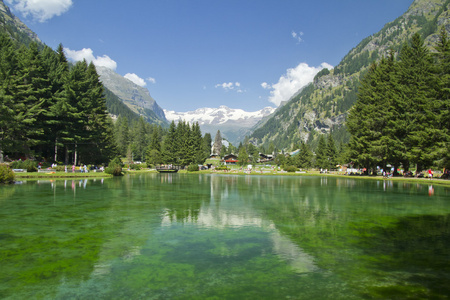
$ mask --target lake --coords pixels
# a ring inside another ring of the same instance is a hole
[[[38,181],[0,187],[0,298],[11,299],[384,299],[448,299],[450,292],[450,187],[387,181],[329,177],[254,176],[170,174],[143,174],[109,179]]]

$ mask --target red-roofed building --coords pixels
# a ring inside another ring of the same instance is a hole
[[[238,157],[236,155],[232,154],[227,154],[229,155],[225,155],[223,160],[222,161],[224,164],[229,165],[236,165],[238,161]]]

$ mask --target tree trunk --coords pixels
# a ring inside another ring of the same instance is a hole
[[[57,138],[55,138],[55,147],[54,162],[58,161],[57,160],[58,149],[57,142]]]
[[[75,142],[74,160],[74,165],[77,165],[77,145]]]
[[[69,147],[65,146],[65,159],[64,161],[65,165],[68,165],[69,159],[69,155],[68,148]]]

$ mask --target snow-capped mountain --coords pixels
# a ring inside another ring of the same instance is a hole
[[[194,111],[183,112],[179,112],[164,110],[165,115],[167,120],[177,122],[183,120],[192,124],[198,121],[203,134],[208,132],[214,137],[218,129],[220,131],[222,136],[229,140],[231,143],[235,144],[242,140],[252,127],[263,118],[271,114],[275,111],[275,108],[270,107],[266,107],[260,110],[252,112],[248,112],[241,109],[233,109],[226,106],[221,106],[218,108],[200,108]]]

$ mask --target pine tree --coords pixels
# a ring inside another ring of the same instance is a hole
[[[130,131],[127,118],[119,116],[115,123],[115,131],[114,129],[115,137],[115,142],[118,148],[118,153],[122,156],[126,154],[127,149],[130,142]]]
[[[211,153],[211,147],[212,141],[211,134],[206,132],[203,138],[203,156],[205,160],[210,157]]]
[[[6,34],[0,33],[0,117],[0,163],[2,163],[4,158],[3,153],[9,150],[13,150],[13,138],[12,134],[14,127],[21,125],[16,123],[15,115],[16,111],[16,104],[14,100],[13,88],[18,70],[18,65],[16,51],[14,43]]]
[[[434,97],[433,68],[430,52],[424,44],[419,34],[415,34],[412,38],[411,45],[406,45],[403,47],[399,57],[399,68],[398,83],[400,84],[402,101],[405,105],[406,109],[405,115],[408,122],[406,123],[405,146],[408,159],[417,166],[417,171],[421,171],[425,167],[431,165],[436,158],[437,149],[434,141],[439,138],[439,132],[435,129],[433,124],[437,121],[435,112],[433,110]]]
[[[143,117],[141,116],[136,124],[134,128],[133,137],[133,159],[136,160],[144,160],[146,151],[147,151],[148,143],[147,132],[146,123]]]
[[[163,141],[162,150],[162,159],[163,163],[170,164],[176,164],[178,163],[177,154],[176,141],[177,143],[176,136],[176,126],[174,122],[175,121],[172,121],[169,127],[168,132]]]
[[[328,135],[327,142],[327,154],[328,160],[329,166],[328,164],[328,169],[333,169],[336,167],[337,161],[337,151],[334,140],[331,133]]]
[[[220,153],[222,146],[222,138],[220,132],[220,130],[218,130],[216,134],[214,142],[212,151],[214,155],[215,154],[220,155]]]
[[[437,87],[436,89],[437,93],[434,108],[434,112],[436,115],[436,125],[440,132],[440,138],[437,142],[436,153],[437,158],[436,165],[448,169],[450,168],[450,108],[450,42],[445,27],[441,28],[439,41],[436,47],[436,60],[437,67],[435,71],[437,79]]]
[[[249,158],[246,150],[245,147],[241,147],[241,149],[239,151],[238,157],[238,161],[239,165],[243,166],[247,164],[248,164]]]
[[[193,154],[194,152],[194,158],[193,163],[197,164],[201,164],[205,161],[206,157],[204,157],[204,142],[202,136],[200,127],[197,121],[192,126],[192,130],[191,137],[193,140],[193,145],[194,149]]]
[[[61,137],[64,133],[65,113],[65,83],[69,70],[67,59],[64,54],[62,45],[60,44],[56,53],[48,47],[45,47],[42,53],[44,67],[49,76],[51,83],[51,93],[52,97],[48,109],[44,112],[46,119],[46,125],[44,129],[44,134],[48,141],[47,146],[49,149],[54,149],[52,154],[54,161],[58,161],[58,149],[64,146],[62,143]]]
[[[316,166],[319,168],[324,169],[328,168],[329,162],[328,163],[327,151],[327,147],[325,139],[323,134],[321,134],[319,138],[319,142],[315,154],[316,152]]]
[[[44,119],[44,112],[48,107],[50,99],[50,86],[48,77],[44,70],[38,48],[36,43],[31,43],[29,50],[22,46],[19,52],[18,63],[19,67],[17,79],[14,85],[13,95],[17,110],[15,112],[16,123],[18,124],[14,129],[14,139],[19,144],[17,149],[27,156],[34,155],[30,152],[32,147],[38,145],[41,140],[43,135]]]
[[[78,147],[84,143],[86,139],[86,134],[87,114],[85,111],[85,106],[89,98],[88,94],[89,84],[87,77],[87,65],[86,61],[76,62],[69,72],[65,87],[66,98],[62,104],[64,107],[66,122],[63,130],[64,134],[61,138],[66,148],[66,154],[73,150],[73,163],[78,165]],[[67,154],[64,162],[68,163]]]
[[[175,152],[179,161],[179,164],[184,166],[189,164],[190,146],[190,127],[185,121],[181,121],[177,123],[176,132],[176,143],[174,144],[175,148]]]
[[[158,131],[157,128],[155,128],[152,133],[150,142],[149,147],[150,150],[157,150],[159,153],[161,150],[161,141],[159,133],[159,129]]]
[[[298,154],[296,155],[295,160],[295,164],[298,168],[302,168],[306,169],[311,167],[312,166],[313,154],[311,150],[307,144],[302,141],[300,145],[300,150]]]

